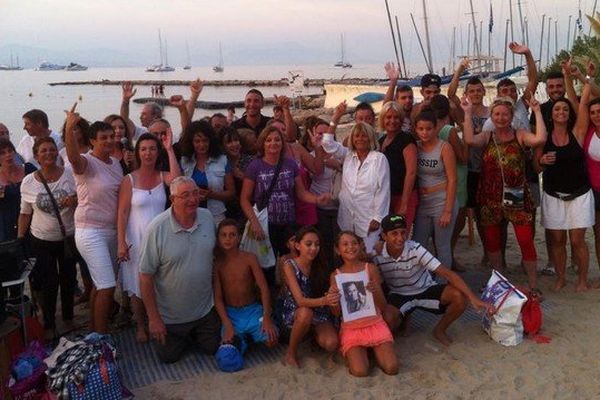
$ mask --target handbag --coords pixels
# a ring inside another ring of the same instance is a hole
[[[50,199],[63,236],[64,256],[66,258],[75,258],[76,252],[76,247],[75,242],[74,235],[67,235],[65,227],[61,217],[59,207],[49,187],[45,178],[41,172],[37,171],[36,173],[48,194]]]
[[[502,205],[505,207],[515,209],[520,209],[524,208],[525,200],[525,193],[524,186],[525,182],[520,186],[509,186],[506,184],[505,177],[503,170],[502,161],[503,157],[501,155],[495,138],[492,133],[492,140],[493,140],[498,157],[498,161],[501,173],[503,186],[502,197]]]
[[[342,182],[342,171],[334,170],[334,172],[331,181],[331,188],[330,190],[331,200],[335,202],[335,204],[339,204],[339,194],[341,190]]]
[[[250,219],[246,223],[240,244],[240,248],[255,254],[262,268],[269,268],[275,265],[276,259],[270,240],[268,229],[268,202],[271,196],[280,173],[283,161],[283,158],[281,157],[275,169],[273,178],[268,188],[264,193],[260,200],[253,206],[253,210],[266,236],[264,240],[257,240],[251,233]]]

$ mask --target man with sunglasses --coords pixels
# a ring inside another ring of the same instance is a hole
[[[214,220],[209,210],[198,208],[200,194],[195,182],[190,177],[178,177],[170,184],[172,206],[154,219],[150,224],[143,242],[140,264],[140,284],[142,297],[148,316],[150,337],[154,340],[159,359],[165,363],[174,363],[180,359],[189,345],[196,344],[205,354],[214,354],[219,346],[220,338],[220,320],[214,307],[212,281],[212,253],[216,238]]]

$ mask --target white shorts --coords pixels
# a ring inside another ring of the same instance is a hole
[[[96,290],[112,288],[116,287],[116,269],[117,247],[117,232],[113,229],[91,228],[76,228],[75,233],[75,239],[77,248],[87,265]]]
[[[541,223],[544,228],[555,230],[567,230],[592,227],[595,223],[594,197],[591,188],[588,192],[570,201],[565,201],[549,195],[542,191],[541,200]]]

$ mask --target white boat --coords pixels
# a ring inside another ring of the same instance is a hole
[[[213,67],[213,71],[216,72],[223,72],[224,70],[224,66],[223,59],[221,42],[219,42],[219,58],[218,63],[217,65]]]
[[[163,44],[161,36],[161,32],[159,28],[158,32],[159,46],[159,56],[160,62],[159,64],[146,67],[145,72],[171,72],[176,69],[168,65],[167,44],[165,38],[164,49],[164,54],[163,51]]]
[[[345,38],[343,32],[340,36],[341,42],[341,57],[339,61],[333,65],[335,66],[333,67],[348,68],[352,68],[352,64],[348,62],[345,58]]]
[[[54,64],[47,61],[42,61],[37,68],[34,69],[37,71],[50,71],[63,70],[67,67],[63,65]]]
[[[85,71],[89,68],[86,66],[85,66],[75,63],[71,62],[65,69],[65,70],[70,71]]]
[[[13,55],[11,52],[10,59],[10,64],[8,65],[4,64],[0,64],[0,71],[9,71],[24,70],[22,69],[24,68],[19,65],[19,59],[17,55],[16,60],[16,65],[13,64]]]

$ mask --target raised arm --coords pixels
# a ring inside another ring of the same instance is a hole
[[[186,129],[189,124],[191,119],[190,119],[186,105],[187,102],[183,99],[183,96],[179,95],[174,95],[169,98],[170,104],[178,109],[180,116],[180,121],[182,132]]]
[[[591,91],[591,87],[588,80],[586,79],[579,105],[576,122],[573,129],[573,133],[578,141],[580,145],[582,145],[589,127],[590,122],[589,111],[589,104]]]
[[[569,60],[561,62],[561,67],[563,72],[566,92],[567,97],[573,107],[576,111],[579,107],[579,102],[574,86],[573,81],[573,77],[577,74],[573,71],[574,67],[579,73],[579,71],[576,66],[573,66],[570,58]]]
[[[135,125],[129,116],[130,112],[129,107],[131,98],[136,94],[137,88],[136,90],[131,82],[127,81],[122,84],[122,100],[120,108],[120,115],[126,122],[128,126],[128,131],[131,136],[128,140],[132,140],[135,133]]]
[[[196,108],[196,103],[202,91],[204,82],[198,78],[195,80],[190,82],[190,98],[186,105],[187,109],[188,118],[191,122]]]
[[[75,111],[77,104],[76,102],[69,112],[65,110],[66,115],[65,138],[65,146],[69,162],[72,164],[72,169],[75,174],[80,175],[84,173],[87,167],[87,160],[79,153],[79,149],[76,137],[74,133],[74,128],[80,120],[80,116]]]
[[[280,96],[274,95],[275,103],[281,107],[283,111],[284,118],[284,122],[286,129],[285,136],[287,141],[294,144],[297,140],[297,126],[294,120],[290,110],[290,99],[286,96]]]
[[[469,62],[468,58],[464,58],[459,64],[457,68],[454,72],[452,79],[448,87],[447,94],[448,99],[456,104],[460,104],[460,100],[456,94],[459,85],[459,81],[462,74],[469,66]]]
[[[538,83],[538,76],[535,61],[532,54],[530,50],[527,46],[519,44],[515,42],[511,42],[509,45],[509,48],[513,53],[518,54],[525,56],[527,68],[527,72],[528,82],[526,90],[524,96],[531,95],[531,96],[535,95]]]
[[[389,80],[389,84],[385,96],[383,100],[383,105],[389,101],[395,101],[395,93],[399,76],[399,72],[394,63],[388,62],[384,65],[385,72]]]
[[[535,124],[536,130],[534,134],[532,134],[529,132],[522,130],[517,131],[517,137],[521,143],[533,148],[545,144],[547,137],[547,132],[543,117],[541,111],[539,103],[535,97],[531,97],[531,99],[527,102],[529,106],[534,113],[535,117]]]
[[[477,135],[474,134],[474,128],[472,118],[472,105],[466,96],[461,97],[461,106],[465,114],[463,128],[463,139],[465,143],[469,146],[476,147],[484,147],[487,142],[489,138],[489,132],[484,131]]]
[[[172,144],[173,144],[173,136],[172,129],[169,127],[166,134],[161,136],[160,140],[167,153],[169,162],[169,172],[164,174],[164,182],[168,185],[177,177],[183,175],[179,164],[177,161]]]

